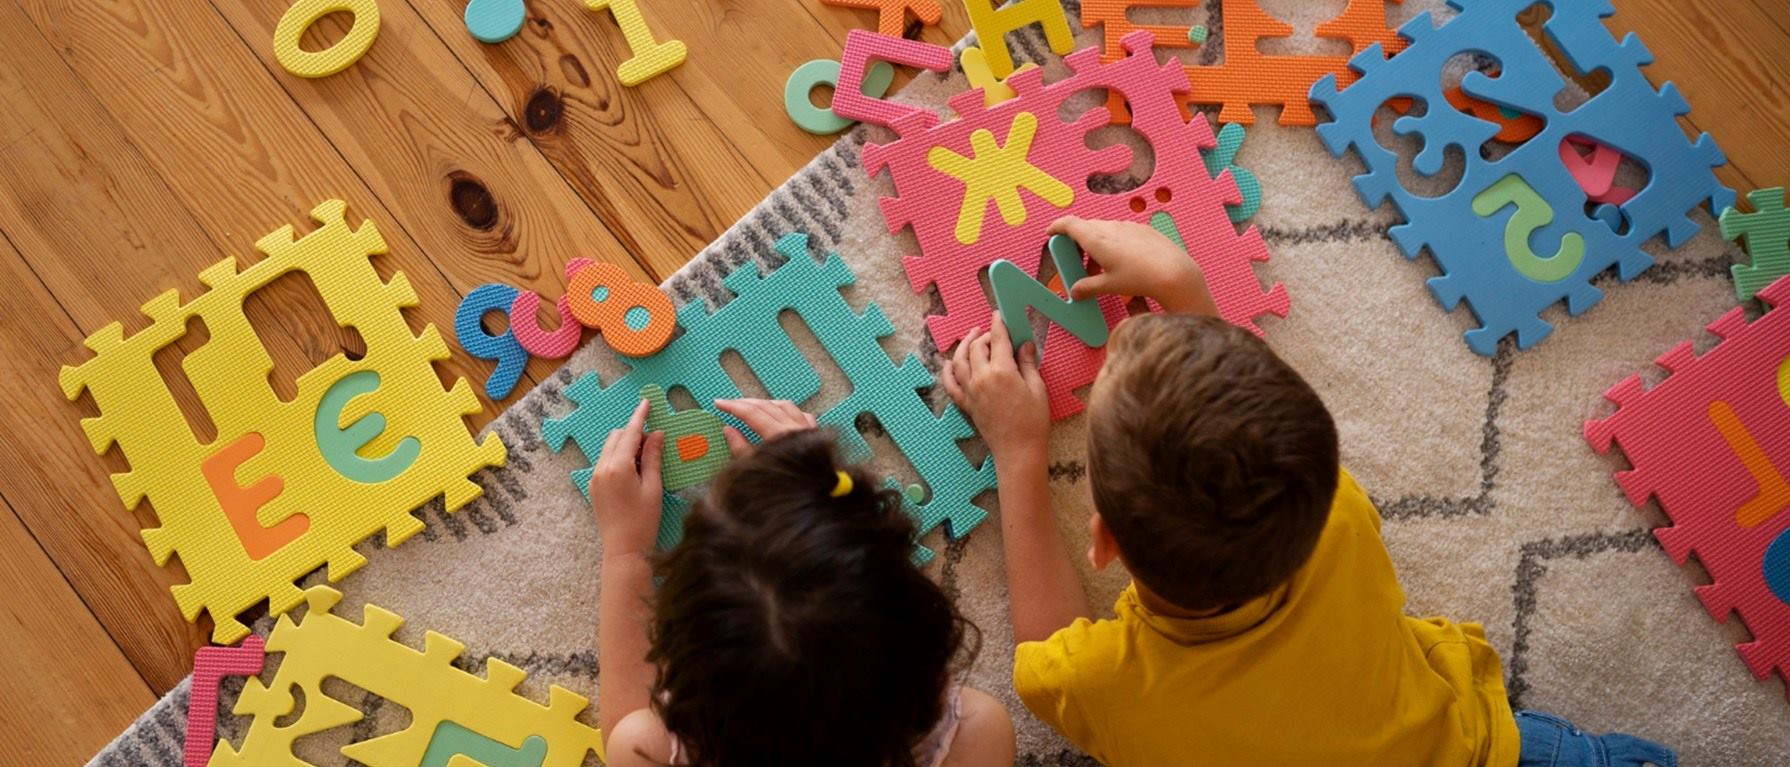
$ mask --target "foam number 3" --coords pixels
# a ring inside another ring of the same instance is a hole
[[[327,463],[341,475],[351,480],[367,484],[381,483],[397,477],[415,463],[421,451],[420,441],[411,436],[402,437],[390,452],[378,458],[363,457],[359,452],[385,431],[386,418],[378,412],[370,412],[344,427],[341,420],[348,402],[357,397],[375,391],[380,385],[380,374],[371,370],[362,370],[350,374],[339,380],[326,391],[318,406],[314,422],[315,438],[319,450]]]
[[[506,398],[517,384],[530,356],[510,328],[495,336],[484,331],[482,318],[491,311],[512,311],[519,293],[511,286],[493,283],[479,286],[465,296],[455,313],[455,332],[457,340],[467,353],[482,359],[493,360],[498,364],[486,381],[485,392],[493,400]]]
[[[1544,257],[1535,253],[1530,244],[1530,235],[1554,221],[1554,211],[1529,183],[1516,174],[1510,174],[1499,180],[1473,198],[1472,210],[1476,214],[1487,219],[1507,206],[1514,206],[1515,210],[1506,225],[1504,243],[1507,258],[1520,274],[1534,281],[1545,283],[1562,281],[1572,275],[1583,262],[1585,248],[1582,236],[1572,231],[1563,235],[1556,255]]]
[[[661,289],[654,285],[632,282],[618,266],[606,263],[589,263],[570,276],[566,295],[573,315],[583,325],[597,329],[616,352],[631,357],[645,357],[656,353],[668,343],[676,326],[675,312],[670,300]]]

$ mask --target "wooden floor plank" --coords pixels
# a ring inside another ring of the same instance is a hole
[[[383,274],[402,269],[418,293],[420,305],[407,313],[414,329],[431,322],[451,337],[453,313],[463,293],[483,282],[500,279],[556,297],[563,289],[562,265],[578,242],[605,242],[605,235],[578,202],[573,194],[551,176],[545,189],[520,178],[497,145],[508,145],[500,125],[466,118],[461,98],[423,110],[404,100],[405,111],[370,113],[343,143],[362,154],[353,166],[320,130],[343,121],[314,122],[275,77],[245,42],[210,6],[191,7],[158,0],[24,0],[24,8],[132,142],[156,150],[143,153],[216,244],[212,260],[225,253],[253,260],[252,242],[286,222],[306,228],[310,207],[327,198],[347,199],[351,217],[365,216],[380,224],[392,253],[374,261]],[[381,84],[389,82],[362,69],[340,75],[302,95],[322,115],[366,101],[373,85],[349,87],[339,78],[360,77]],[[458,355],[441,366],[446,374],[483,382],[491,363]],[[582,254],[617,261],[633,274],[646,275],[616,248],[597,245]],[[366,57],[406,57],[403,38],[392,36]],[[471,421],[479,427],[500,409],[485,399],[486,410]],[[536,381],[554,366],[538,360],[528,370]],[[319,327],[299,338],[329,337],[335,330]],[[423,87],[402,76],[392,88]],[[192,269],[171,275],[195,284]],[[147,292],[166,283],[150,282],[136,290]],[[328,317],[310,316],[309,321],[328,325]],[[383,134],[383,149],[367,137]],[[557,199],[548,193],[556,182],[562,194]],[[416,133],[392,126],[425,126]]]
[[[1729,158],[1729,167],[1717,171],[1719,176],[1742,193],[1759,186],[1780,186],[1790,183],[1790,153],[1784,149],[1790,135],[1790,65],[1781,54],[1790,38],[1779,18],[1786,8],[1774,0],[1775,11],[1747,1],[1712,4],[1677,2],[1673,0],[1617,0],[1617,13],[1607,21],[1614,32],[1636,31],[1657,60],[1645,70],[1655,82],[1674,81],[1693,109],[1687,120],[1712,135]]]
[[[9,763],[23,765],[76,765],[84,763],[157,699],[9,507],[0,503],[0,573],[0,586],[8,597],[0,605],[0,645],[8,648],[11,672],[0,677],[0,749]]]
[[[667,276],[764,196],[774,183],[739,150],[734,131],[755,132],[757,127],[719,125],[706,117],[683,88],[702,66],[724,66],[734,55],[695,64],[718,52],[692,49],[684,65],[634,88],[621,87],[614,71],[627,56],[626,45],[608,13],[594,13],[575,1],[530,4],[531,19],[518,36],[498,46],[481,44],[469,36],[461,19],[465,4],[452,0],[420,0],[412,4],[433,31],[550,160],[631,251],[659,277]],[[646,7],[649,24],[662,39],[672,37],[666,16],[656,8]]]

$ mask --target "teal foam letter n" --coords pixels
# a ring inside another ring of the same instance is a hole
[[[1036,310],[1090,347],[1104,346],[1109,330],[1097,300],[1076,301],[1063,298],[1010,262],[999,259],[990,266],[989,277],[997,307],[1015,345],[1031,341],[1033,336],[1027,309]],[[1048,248],[1058,273],[1062,278],[1065,293],[1071,292],[1074,284],[1087,276],[1080,250],[1074,241],[1066,236],[1053,235],[1048,242]]]

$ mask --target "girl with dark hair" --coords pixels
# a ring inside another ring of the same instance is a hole
[[[686,521],[683,542],[665,556],[651,557],[661,509],[661,433],[644,434],[645,402],[625,427],[610,434],[591,478],[591,495],[604,546],[598,635],[602,676],[598,706],[610,765],[900,767],[1011,765],[1015,749],[1012,725],[1004,706],[987,694],[955,684],[953,676],[974,652],[980,637],[941,589],[912,564],[914,528],[897,496],[860,468],[839,463],[832,435],[817,429],[814,418],[781,401],[735,400],[715,403],[764,438],[756,449],[730,427],[727,437],[735,457]]]

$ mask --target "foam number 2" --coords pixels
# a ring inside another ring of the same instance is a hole
[[[1516,206],[1506,225],[1504,243],[1507,258],[1516,270],[1529,279],[1544,283],[1559,282],[1571,276],[1583,262],[1585,248],[1582,236],[1571,232],[1564,234],[1556,255],[1544,257],[1535,253],[1530,243],[1530,235],[1554,221],[1554,211],[1529,183],[1514,173],[1499,180],[1473,198],[1472,211],[1479,216],[1489,218],[1507,206]]]
[[[579,322],[600,332],[615,352],[632,357],[644,357],[656,353],[668,343],[676,326],[675,312],[669,298],[657,286],[632,282],[618,266],[605,263],[590,263],[571,275],[567,290],[571,313]]]

